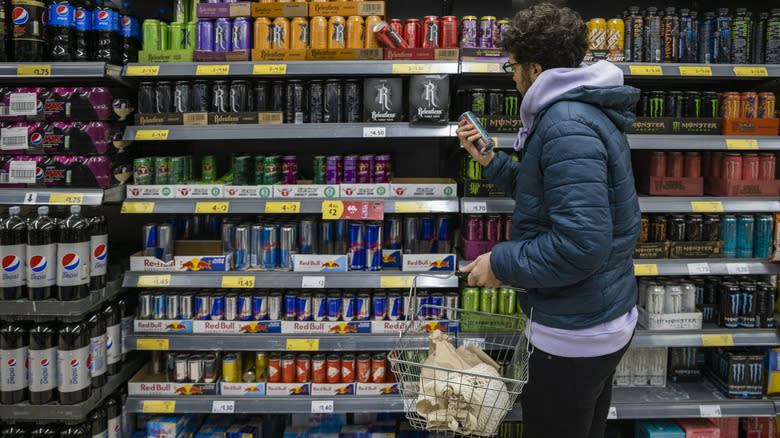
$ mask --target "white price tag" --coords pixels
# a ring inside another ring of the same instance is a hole
[[[386,137],[386,127],[363,127],[363,137],[366,138],[379,137],[383,138]]]
[[[479,348],[483,350],[485,349],[485,338],[462,338],[461,341],[461,345],[465,348],[470,344],[472,344]]]
[[[609,408],[607,420],[615,420],[619,417],[617,415],[617,411],[616,407],[612,406]]]
[[[463,213],[469,214],[473,213],[474,214],[483,214],[488,212],[487,206],[487,202],[464,202],[463,207]]]
[[[689,275],[693,276],[698,275],[707,275],[711,273],[710,267],[708,263],[691,263],[687,265],[688,269]]]
[[[35,184],[35,177],[37,166],[36,162],[32,161],[13,161],[9,164],[8,183],[16,183]]]
[[[313,400],[311,403],[311,413],[316,414],[322,413],[325,414],[329,414],[334,412],[334,405],[333,400],[327,400],[323,401],[319,400]]]
[[[722,417],[721,406],[719,405],[699,405],[700,413],[701,418],[717,418]]]
[[[233,414],[235,411],[235,401],[219,401],[215,400],[212,404],[212,413],[219,414]]]
[[[302,276],[302,288],[325,288],[325,276]]]
[[[17,127],[15,128],[3,128],[0,132],[0,149],[5,150],[12,150],[27,149],[29,148],[28,139],[28,127]]]
[[[37,200],[37,193],[35,192],[29,192],[25,194],[24,200],[23,204],[36,204]]]
[[[748,264],[744,263],[728,263],[727,266],[727,270],[729,275],[750,275],[750,270]]]
[[[33,116],[37,115],[37,93],[15,93],[10,95],[9,104],[9,116]]]

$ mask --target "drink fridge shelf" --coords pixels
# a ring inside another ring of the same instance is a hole
[[[38,62],[0,63],[0,79],[7,80],[21,80],[38,82],[51,79],[55,80],[98,79],[108,79],[116,81],[121,81],[122,67],[100,62],[50,62],[42,61]]]
[[[287,199],[277,198],[265,200],[259,199],[221,198],[195,199],[149,199],[125,200],[123,211],[136,213],[141,212],[159,214],[191,214],[197,212],[197,204],[204,202],[224,202],[229,204],[227,213],[236,214],[253,214],[266,211],[268,203],[299,203],[299,213],[321,215],[323,201],[374,201],[379,200],[384,202],[384,214],[399,213],[457,213],[459,207],[457,198],[441,199],[384,198],[368,199],[363,198],[305,199]],[[152,203],[151,211],[145,211],[141,207],[147,208]]]
[[[767,151],[772,150],[780,150],[780,137],[774,136],[734,136],[712,135],[670,135],[628,134],[627,137],[630,148],[634,150],[732,150],[737,152],[750,149]],[[516,132],[505,134],[491,134],[499,149],[512,149],[517,136]]]
[[[126,189],[123,185],[104,190],[100,189],[69,188],[0,188],[0,204],[27,205],[67,205],[72,204],[92,206],[98,206],[104,203],[117,202],[121,202],[125,197]]]
[[[6,301],[0,302],[0,316],[10,317],[10,316],[22,319],[37,318],[51,318],[56,317],[60,319],[67,318],[80,318],[84,315],[117,296],[121,290],[121,280],[118,279],[113,281],[109,281],[106,288],[96,291],[92,291],[89,297],[83,299],[70,301],[47,300],[39,301],[22,300]]]
[[[780,211],[780,198],[774,197],[680,197],[646,196],[639,195],[640,210],[644,213],[771,213]],[[461,212],[466,214],[483,213],[508,214],[514,211],[514,200],[507,198],[482,198],[460,197]]]

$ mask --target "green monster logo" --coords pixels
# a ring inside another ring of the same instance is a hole
[[[518,96],[514,95],[504,96],[504,114],[508,116],[517,116],[519,110],[518,106],[519,100]]]
[[[681,122],[677,120],[674,120],[672,124],[674,133],[675,132],[679,132],[681,129]]]
[[[717,97],[716,99],[711,99],[710,102],[711,102],[712,114],[709,116],[712,118],[718,118],[719,114],[718,101]]]
[[[650,113],[650,117],[654,118],[658,118],[663,117],[664,109],[664,97],[654,97],[649,99]]]

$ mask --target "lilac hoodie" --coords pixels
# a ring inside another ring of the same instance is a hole
[[[637,322],[637,311],[635,306],[631,311],[620,317],[608,322],[584,329],[576,330],[567,330],[549,327],[531,321],[526,328],[526,335],[535,347],[547,353],[564,357],[594,357],[606,355],[619,351],[630,341]],[[608,86],[619,86],[624,84],[623,73],[619,68],[606,61],[601,61],[589,66],[583,65],[578,68],[560,68],[543,71],[529,89],[523,98],[520,111],[523,126],[514,145],[515,150],[521,150],[534,122],[536,115],[551,101],[565,93],[581,86],[603,87]]]

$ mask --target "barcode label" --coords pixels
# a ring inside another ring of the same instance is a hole
[[[440,49],[438,52],[439,55],[443,57],[457,57],[459,53],[457,49]]]
[[[8,183],[15,183],[34,184],[37,164],[33,161],[12,161],[9,166],[9,174]]]
[[[9,182],[9,176],[7,172],[0,172],[0,184],[8,184]]]
[[[6,105],[0,105],[0,117],[5,117],[10,116],[10,108]]]
[[[373,2],[371,3],[366,3],[363,7],[363,12],[367,13],[368,14],[380,14],[384,12],[383,9],[384,4],[379,2]]]
[[[37,115],[36,107],[37,101],[37,93],[15,93],[10,95],[9,104],[9,115],[14,116],[33,116]]]
[[[11,149],[15,150],[28,148],[28,127],[17,127],[15,128],[3,128],[0,131],[0,149],[6,150]]]

